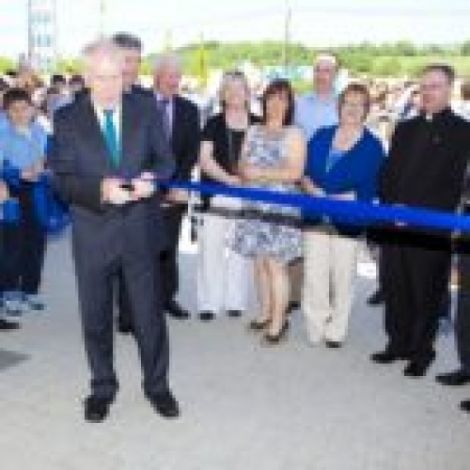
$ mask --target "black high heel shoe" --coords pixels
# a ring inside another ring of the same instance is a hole
[[[272,319],[266,319],[261,321],[259,320],[253,319],[248,325],[248,329],[254,331],[260,331],[264,329],[270,324],[271,320]]]
[[[289,328],[289,322],[285,321],[282,327],[278,333],[273,335],[269,333],[264,334],[264,339],[267,344],[272,345],[276,345],[280,343],[285,337]]]

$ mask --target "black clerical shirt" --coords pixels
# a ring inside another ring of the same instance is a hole
[[[449,107],[438,113],[428,117],[422,114],[412,119],[399,123],[392,138],[388,161],[384,166],[381,181],[381,195],[383,202],[393,203],[451,211],[459,204],[467,162],[470,157],[470,123],[453,113]]]

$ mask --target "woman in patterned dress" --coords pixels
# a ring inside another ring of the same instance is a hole
[[[245,212],[250,213],[251,217],[240,220],[235,226],[231,241],[232,248],[242,255],[254,259],[256,283],[261,309],[259,317],[250,323],[250,328],[259,331],[266,330],[265,338],[268,343],[274,344],[279,342],[287,330],[288,324],[285,318],[285,314],[289,297],[289,288],[287,266],[289,262],[301,255],[301,234],[298,224],[298,214],[295,209],[262,202],[249,202],[244,205]],[[284,192],[293,191],[303,172],[306,149],[306,145],[301,131],[292,125],[294,106],[293,91],[288,81],[279,79],[273,81],[267,88],[262,97],[263,118],[261,123],[250,127],[245,138],[239,169],[240,178],[248,186]]]

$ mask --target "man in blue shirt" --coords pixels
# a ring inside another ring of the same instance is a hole
[[[304,131],[307,142],[311,139],[312,136],[319,128],[336,124],[338,121],[338,107],[337,98],[334,87],[336,77],[338,69],[338,63],[336,57],[330,54],[320,54],[315,59],[313,71],[314,75],[313,80],[314,87],[313,91],[299,98],[296,103],[295,118],[295,123]]]
[[[9,190],[12,196],[19,200],[21,211],[20,224],[9,224],[3,228],[4,248],[8,254],[4,261],[3,276],[5,309],[8,315],[21,315],[24,306],[34,310],[42,310],[44,306],[38,295],[45,250],[45,234],[39,223],[35,213],[33,199],[33,188],[43,170],[47,135],[40,125],[34,121],[34,111],[29,94],[21,88],[12,88],[4,94],[4,105],[7,117],[7,121],[0,131],[0,167],[10,166],[20,171],[21,185],[10,185]]]

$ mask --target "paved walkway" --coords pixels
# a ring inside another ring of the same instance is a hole
[[[170,321],[172,348],[172,385],[182,407],[182,419],[168,423],[156,416],[143,397],[140,388],[140,373],[134,341],[127,337],[116,337],[116,361],[121,383],[121,389],[109,419],[101,425],[85,424],[80,401],[86,393],[88,377],[81,342],[75,289],[68,240],[51,243],[48,254],[44,286],[49,308],[46,314],[25,317],[23,329],[16,333],[0,335],[0,348],[28,357],[14,366],[0,371],[0,470],[261,470],[468,470],[470,466],[470,417],[459,413],[457,406],[459,400],[470,396],[470,388],[450,391],[435,384],[433,378],[436,372],[455,366],[452,338],[440,339],[438,360],[427,379],[415,381],[402,377],[402,365],[379,367],[368,360],[369,354],[384,345],[381,310],[365,307],[365,298],[374,288],[374,281],[359,278],[349,341],[341,351],[307,346],[299,313],[295,315],[288,342],[279,347],[271,349],[260,346],[258,339],[244,330],[247,319],[220,318],[207,326],[194,319],[187,322]],[[183,287],[181,296],[184,303],[194,309],[194,255],[186,254],[182,256]]]

